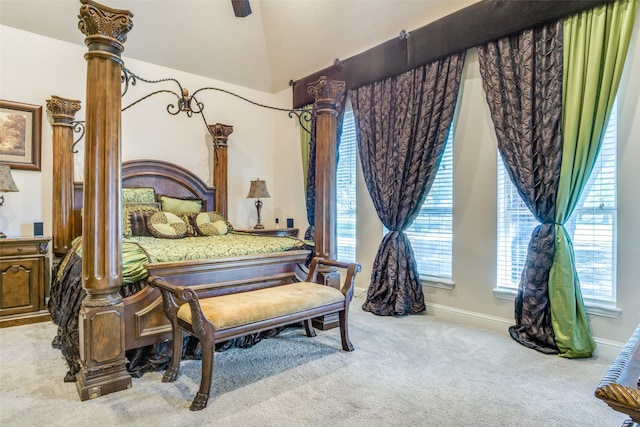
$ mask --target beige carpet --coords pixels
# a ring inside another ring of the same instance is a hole
[[[235,349],[216,354],[212,397],[207,408],[199,413],[187,410],[199,384],[200,362],[184,361],[176,383],[161,383],[161,372],[149,373],[133,381],[131,389],[83,402],[79,400],[74,384],[62,381],[67,368],[60,352],[49,346],[56,329],[51,322],[0,329],[0,426],[7,426],[319,426],[571,426],[618,427],[627,417],[614,411],[592,395],[612,361],[603,359],[571,360],[541,354],[516,344],[509,336],[471,329],[438,320],[427,314],[396,318],[375,316],[360,309],[362,300],[354,300],[349,331],[356,350],[350,354],[341,351],[338,330],[319,332],[316,338],[306,338],[302,329],[291,329],[250,349]]]

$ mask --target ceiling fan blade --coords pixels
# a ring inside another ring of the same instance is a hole
[[[249,0],[231,0],[234,11],[235,16],[238,17],[245,17],[251,14],[251,9],[250,5]]]

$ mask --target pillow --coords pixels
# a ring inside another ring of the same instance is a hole
[[[148,218],[152,216],[156,211],[132,211],[130,214],[131,236],[152,236],[147,227],[147,222]]]
[[[185,222],[187,229],[187,237],[190,237],[197,236],[197,232],[191,220],[191,216],[196,214],[192,212],[170,212],[178,216],[181,220]]]
[[[122,233],[123,237],[132,237],[131,218],[131,212],[160,212],[160,207],[158,203],[138,203],[136,204],[129,204],[123,205],[122,210]]]
[[[216,235],[225,235],[229,231],[234,229],[229,222],[219,213],[214,211],[215,212],[204,212],[197,214],[192,214],[191,218],[193,224],[199,235],[207,236]]]
[[[158,198],[161,205],[161,210],[166,212],[170,212],[174,213],[179,212],[201,212],[203,209],[203,199],[184,199],[178,198],[162,195]]]
[[[148,187],[122,187],[122,204],[139,203],[156,203],[155,189]]]
[[[150,233],[155,237],[169,239],[176,239],[185,237],[187,232],[187,225],[179,217],[172,213],[168,212],[155,212],[147,221],[147,227]]]

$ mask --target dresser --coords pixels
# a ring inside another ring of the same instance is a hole
[[[18,237],[0,239],[0,328],[50,320],[50,316],[46,308],[45,298],[47,286],[50,281],[50,272],[48,252],[49,237]]]

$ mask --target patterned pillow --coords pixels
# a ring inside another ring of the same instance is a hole
[[[201,212],[203,209],[203,199],[184,199],[178,198],[162,195],[158,198],[161,205],[162,211],[175,213],[178,212]]]
[[[136,204],[129,204],[123,205],[122,212],[122,233],[123,237],[132,237],[131,216],[132,212],[160,212],[160,207],[158,203],[138,203]]]
[[[204,212],[197,214],[192,214],[191,218],[193,224],[199,235],[207,236],[216,235],[224,235],[233,228],[229,222],[219,213],[214,211],[215,212]]]
[[[173,213],[177,216],[183,221],[184,221],[187,227],[187,237],[190,237],[197,236],[197,232],[191,220],[191,216],[196,214],[192,212],[170,212]]]
[[[122,187],[122,204],[139,203],[156,203],[155,194],[155,189],[148,187]]]
[[[179,217],[172,213],[168,212],[156,212],[147,220],[147,227],[150,233],[155,237],[169,239],[176,239],[185,237],[187,233],[187,225]]]

